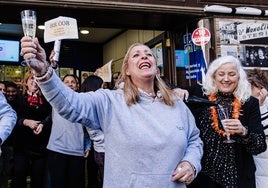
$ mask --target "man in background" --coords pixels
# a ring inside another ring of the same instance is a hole
[[[1,91],[0,94],[0,157],[2,152],[1,149],[1,147],[4,142],[8,137],[11,133],[16,123],[17,118],[16,113],[7,102],[5,97]],[[7,175],[5,171],[4,171],[6,163],[0,163],[0,187],[7,187],[7,185],[8,179],[1,179],[8,177],[5,175]]]

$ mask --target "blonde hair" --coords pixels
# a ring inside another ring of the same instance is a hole
[[[146,46],[146,45],[139,43],[134,43],[129,47],[127,52],[124,58],[123,63],[119,77],[116,83],[116,88],[119,88],[119,86],[122,82],[124,84],[123,89],[124,95],[126,102],[129,106],[138,102],[140,98],[140,96],[139,91],[137,87],[132,81],[131,76],[127,75],[126,71],[128,67],[128,60],[132,49],[137,46]],[[159,89],[164,103],[170,106],[174,106],[174,102],[175,92],[168,88],[164,81],[161,79],[159,74],[157,74],[154,80],[154,89],[156,94]],[[156,60],[155,56],[154,57]]]
[[[222,56],[213,61],[209,66],[204,80],[203,85],[204,94],[208,95],[219,92],[217,86],[216,88],[215,79],[215,74],[219,67],[225,64],[230,63],[236,66],[239,76],[238,84],[233,93],[235,97],[237,97],[240,101],[244,103],[251,95],[251,89],[250,84],[247,79],[247,75],[242,66],[240,61],[236,58],[232,56]]]
[[[28,80],[34,76],[31,70],[28,70],[25,74],[23,80],[22,86],[23,88],[23,92],[22,90],[23,95],[27,93],[28,88],[27,83]],[[40,89],[37,91],[39,91],[38,94],[40,97],[42,95]]]

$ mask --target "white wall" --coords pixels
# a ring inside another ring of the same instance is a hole
[[[163,33],[163,31],[143,30],[128,30],[117,37],[103,46],[103,56],[104,64],[113,59],[112,70],[112,72],[120,72],[124,56],[129,46],[134,43],[145,43],[151,40],[159,35]]]

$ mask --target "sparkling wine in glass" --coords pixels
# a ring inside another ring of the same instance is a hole
[[[24,36],[28,36],[32,38],[32,41],[35,37],[36,31],[36,12],[33,10],[24,10],[22,11],[21,12],[21,18],[22,26],[24,34]],[[20,63],[24,66],[26,66],[28,61],[30,61],[30,59],[27,59],[23,61]]]
[[[219,118],[224,129],[226,133],[226,138],[227,136],[226,140],[222,141],[225,143],[232,143],[236,142],[234,140],[230,138],[230,134],[228,130],[227,128],[226,130],[226,120],[227,122],[229,118],[230,120],[229,113],[229,109],[226,107],[224,107],[220,105],[218,105],[218,112]]]

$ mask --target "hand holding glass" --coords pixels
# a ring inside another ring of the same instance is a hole
[[[235,141],[230,138],[230,134],[228,129],[226,127],[226,120],[227,122],[230,117],[229,116],[229,109],[226,107],[224,107],[220,105],[218,105],[218,112],[219,118],[224,129],[225,130],[227,139],[222,142],[227,143],[234,143]]]
[[[22,11],[21,12],[21,16],[22,26],[24,34],[24,36],[28,36],[32,38],[32,41],[35,37],[36,31],[36,12],[32,10],[24,10]],[[30,59],[28,59],[20,63],[24,66],[26,66],[28,61],[30,61]]]

